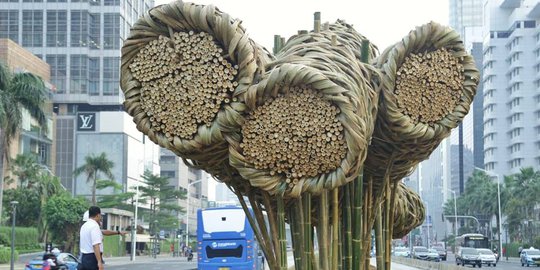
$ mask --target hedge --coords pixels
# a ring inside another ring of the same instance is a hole
[[[125,256],[126,254],[126,246],[125,237],[119,236],[121,235],[114,235],[110,236],[104,236],[103,244],[104,250],[104,257],[119,256]]]
[[[11,256],[11,249],[9,248],[4,247],[0,247],[0,264],[2,263],[6,263],[10,262]],[[16,249],[15,252],[15,261],[19,260],[18,259],[19,254],[18,253]]]
[[[16,238],[15,245],[16,249],[21,250],[30,250],[35,249],[40,247],[38,240],[39,236],[37,228],[29,227],[30,228],[24,227],[15,227],[15,240]],[[0,229],[0,239],[7,240],[6,246],[11,246],[11,227],[2,226]]]

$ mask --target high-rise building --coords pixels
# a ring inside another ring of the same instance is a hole
[[[99,154],[103,152],[114,162],[113,175],[115,181],[123,185],[124,192],[137,184],[144,169],[159,173],[159,148],[139,132],[129,116],[122,108],[123,95],[119,88],[121,47],[135,21],[154,5],[153,0],[0,0],[0,38],[9,38],[49,64],[53,89],[54,112],[58,115],[54,129],[56,134],[56,174],[60,177],[63,184],[75,195],[88,196],[90,192],[85,176],[73,177],[74,169],[84,164],[86,156]],[[110,194],[113,190],[99,190],[97,194]]]
[[[168,177],[170,181],[169,184],[179,190],[187,192],[187,199],[180,199],[176,202],[184,209],[185,214],[179,214],[178,218],[180,222],[180,228],[186,231],[186,224],[189,217],[189,227],[190,235],[196,235],[197,219],[197,209],[207,207],[208,201],[208,181],[213,181],[207,173],[202,170],[190,168],[184,163],[182,159],[169,150],[162,148],[160,152],[160,160],[161,176]],[[188,207],[188,201],[189,203],[189,210]]]
[[[22,109],[21,129],[18,136],[11,139],[9,158],[13,159],[19,154],[31,154],[35,156],[38,163],[44,166],[54,174],[55,162],[53,150],[54,148],[54,137],[53,126],[55,119],[52,109],[52,105],[51,100],[52,96],[50,80],[50,69],[48,64],[14,42],[9,39],[4,38],[0,40],[0,62],[6,65],[9,70],[15,73],[24,72],[28,72],[38,76],[43,80],[46,88],[47,99],[44,108],[47,119],[47,129],[40,127],[36,120],[31,117],[28,111]],[[6,176],[7,168],[5,159],[0,170],[3,170],[2,176]]]
[[[520,172],[520,168],[529,167],[540,168],[540,80],[538,76],[540,69],[540,50],[538,46],[540,42],[539,27],[536,22],[540,17],[540,2],[529,0],[498,0],[484,2],[483,76],[484,90],[484,139],[485,169],[501,176]]]

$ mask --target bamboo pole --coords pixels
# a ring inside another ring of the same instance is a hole
[[[388,218],[389,226],[388,224],[389,232],[389,237],[390,241],[387,245],[387,251],[386,266],[386,270],[390,270],[391,266],[391,256],[390,252],[391,248],[391,242],[393,235],[393,228],[394,222],[393,213],[395,208],[396,200],[395,201],[398,186],[400,182],[394,182],[393,185],[390,196],[390,202],[388,212]]]
[[[303,209],[303,223],[304,245],[304,250],[305,256],[307,263],[304,265],[308,266],[304,269],[309,270],[313,270],[313,264],[315,263],[312,259],[313,255],[313,251],[312,236],[313,238],[311,223],[311,194],[305,193],[301,197]]]
[[[339,243],[338,238],[339,228],[338,230],[339,224],[339,192],[338,188],[336,188],[332,190],[332,270],[338,270],[338,263],[339,259],[338,246]]]
[[[259,227],[260,229],[261,235],[266,245],[269,249],[269,255],[272,257],[267,257],[267,261],[272,261],[277,268],[278,262],[276,258],[275,252],[277,252],[277,247],[273,247],[273,242],[270,238],[269,231],[267,228],[266,223],[264,219],[264,216],[258,202],[257,202],[255,198],[255,194],[250,190],[248,193],[248,197]]]
[[[342,244],[343,246],[343,263],[344,269],[350,269],[352,266],[352,229],[351,206],[351,187],[350,183],[343,187],[344,192],[344,196],[343,215],[342,213],[343,221],[343,225],[344,232]]]
[[[296,210],[296,206],[293,206],[293,207],[289,209],[289,216],[288,214],[291,233],[292,238],[291,236],[293,246],[294,264],[296,270],[301,270],[301,258],[302,254],[301,245],[300,241],[301,239],[299,228],[298,228],[300,223],[297,216]]]
[[[259,229],[258,225],[252,215],[243,197],[240,193],[236,192],[235,192],[244,211],[256,236],[256,237],[260,244],[262,248],[264,254],[266,258],[270,258],[269,248],[264,241],[264,240]],[[269,259],[268,260],[267,259],[270,269],[278,269],[278,267],[273,260]]]
[[[382,222],[382,216],[381,205],[377,205],[377,210],[375,214],[375,227],[376,249],[376,254],[377,270],[384,270],[383,247],[383,243]]]
[[[279,260],[280,266],[280,270],[288,270],[287,261],[287,249],[286,251],[287,245],[286,235],[285,222],[285,208],[283,198],[282,196],[277,196],[277,217],[279,240],[279,246],[280,250],[277,252]]]
[[[282,250],[277,248],[280,247],[281,235],[278,227],[281,226],[279,217],[276,217],[276,212],[274,210],[272,206],[271,199],[269,193],[263,190],[263,200],[265,207],[265,209],[268,215],[268,222],[270,226],[271,233],[270,235],[273,241],[274,245],[273,245],[276,250],[275,254],[277,262],[279,262],[281,267],[282,257],[284,256],[286,259],[286,252],[282,254]],[[281,204],[283,204],[283,197],[278,197],[276,200],[278,204],[278,211],[279,211],[279,203],[281,198]],[[280,213],[278,212],[277,215],[279,215]],[[281,213],[282,214],[284,215],[284,212]]]
[[[324,190],[320,195],[319,206],[319,223],[317,228],[317,232],[319,235],[319,258],[320,268],[325,270],[330,269],[329,238],[329,206],[328,191]]]
[[[362,261],[362,231],[363,225],[362,220],[363,194],[363,176],[361,173],[353,183],[355,188],[354,196],[353,215],[354,220],[353,225],[353,233],[352,237],[353,245],[353,269],[359,269]]]
[[[295,199],[296,203],[295,204],[296,215],[297,221],[297,229],[299,233],[299,238],[301,258],[301,265],[300,269],[305,270],[303,269],[308,269],[308,254],[305,237],[306,237],[304,227],[305,229],[305,221],[303,213],[303,207],[302,198]]]

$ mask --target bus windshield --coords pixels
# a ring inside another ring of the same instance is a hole
[[[234,207],[224,207],[222,208],[215,208],[203,209],[198,211],[197,230],[198,250],[198,269],[218,270],[219,269],[260,269],[262,266],[262,256],[259,256],[260,253],[258,244],[255,238],[254,233],[242,208]]]
[[[489,248],[489,242],[488,237],[486,237],[481,234],[465,234],[456,238],[456,245],[461,247],[476,248],[476,249],[481,248]]]

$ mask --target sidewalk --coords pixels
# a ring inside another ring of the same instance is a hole
[[[108,257],[104,258],[106,266],[125,265],[139,263],[146,263],[151,262],[155,260],[159,260],[160,262],[167,261],[174,261],[187,262],[187,257],[173,257],[169,254],[159,254],[156,259],[150,256],[146,255],[136,256],[135,261],[131,261],[130,256],[112,257]],[[29,260],[24,261],[19,261],[15,263],[14,268],[16,270],[24,270],[26,264]],[[10,270],[10,262],[5,264],[0,264],[0,270]],[[193,261],[196,262],[196,254]],[[34,255],[38,255],[41,253],[37,253]]]
[[[397,263],[393,261],[392,261],[391,265],[391,269],[394,270],[418,270],[419,268],[412,267]],[[375,267],[376,265],[376,258],[371,258],[371,265]]]

